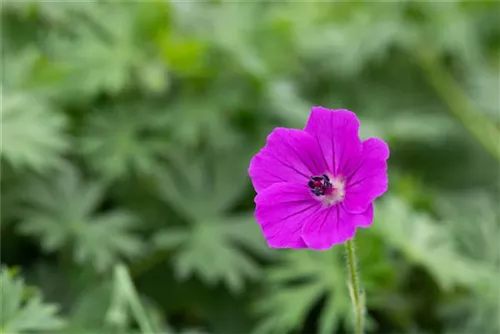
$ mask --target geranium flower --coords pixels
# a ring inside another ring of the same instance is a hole
[[[252,158],[248,171],[257,194],[255,215],[269,246],[275,248],[308,248],[316,250],[325,250],[351,239],[354,235],[357,227],[369,227],[373,220],[373,201],[388,189],[387,162],[389,155],[388,145],[380,139],[371,138],[361,142],[358,134],[359,121],[353,112],[346,110],[331,110],[320,107],[313,107],[304,130],[277,128],[268,136],[266,145]]]

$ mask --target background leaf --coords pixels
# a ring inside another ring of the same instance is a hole
[[[95,183],[84,183],[77,171],[69,166],[63,169],[51,179],[45,180],[36,180],[31,183],[30,191],[25,194],[25,205],[22,209],[25,213],[25,219],[19,227],[20,232],[24,234],[39,237],[43,248],[48,251],[68,250],[72,252],[74,261],[80,264],[91,264],[97,270],[101,271],[107,269],[120,257],[130,258],[139,255],[142,250],[142,242],[131,232],[137,222],[136,218],[128,212],[116,210],[100,213],[95,212],[104,194],[103,184]]]
[[[62,328],[65,323],[58,315],[58,308],[56,305],[45,303],[37,290],[29,290],[25,285],[24,281],[6,267],[2,267],[0,277],[2,301],[1,302],[1,318],[0,327],[2,332],[11,333],[24,333],[52,331]]]
[[[34,97],[24,93],[18,92],[11,92],[2,90],[2,112],[1,116],[2,120],[2,156],[11,164],[15,167],[29,167],[38,170],[52,165],[53,166],[60,162],[61,155],[68,147],[67,139],[63,131],[66,122],[65,117],[50,110],[50,106]]]
[[[187,229],[171,228],[158,233],[155,238],[155,244],[160,248],[175,250],[174,257],[174,269],[179,278],[185,279],[194,274],[198,276],[210,285],[222,280],[231,290],[240,291],[243,287],[245,278],[257,279],[260,275],[260,270],[255,260],[251,258],[245,249],[262,256],[268,255],[269,251],[252,217],[228,217],[215,219],[211,221],[199,221]]]

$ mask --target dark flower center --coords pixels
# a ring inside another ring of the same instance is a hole
[[[312,193],[317,196],[323,196],[331,193],[332,189],[332,184],[329,178],[326,174],[324,174],[320,176],[311,176],[308,185],[311,190]]]

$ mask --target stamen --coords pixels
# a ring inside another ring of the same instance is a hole
[[[317,196],[323,196],[327,194],[332,187],[332,185],[329,178],[326,174],[324,174],[320,176],[311,176],[310,181],[309,179],[308,185],[311,189],[312,193]]]
[[[341,177],[334,178],[330,178],[327,174],[323,174],[319,176],[311,176],[308,182],[308,185],[311,190],[312,194],[322,201],[324,205],[328,206],[336,204],[340,202],[344,199],[345,193],[345,183]]]

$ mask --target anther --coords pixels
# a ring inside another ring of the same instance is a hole
[[[328,191],[332,188],[332,185],[329,178],[326,174],[324,174],[320,176],[311,176],[308,185],[311,190],[312,193],[317,196],[322,196],[326,195]]]

